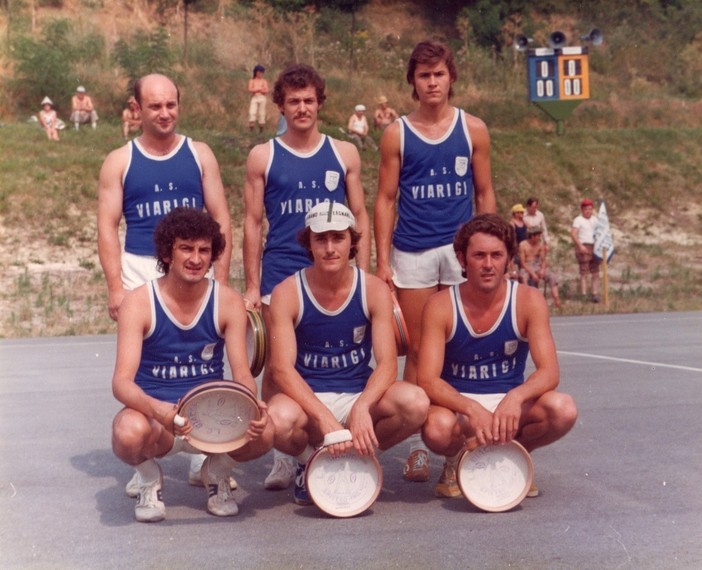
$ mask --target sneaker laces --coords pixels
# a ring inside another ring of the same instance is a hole
[[[162,503],[162,491],[159,480],[150,483],[141,485],[139,489],[137,504],[138,507],[153,508],[158,508],[161,501]]]
[[[411,467],[413,470],[420,469],[428,465],[428,454],[425,452],[418,452],[414,455]]]
[[[210,484],[209,489],[209,497],[214,497],[215,495],[218,502],[225,502],[234,497],[229,483],[228,476],[224,477],[218,477],[215,484]]]

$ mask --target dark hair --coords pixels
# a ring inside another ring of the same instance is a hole
[[[460,253],[465,254],[470,238],[477,233],[483,233],[491,235],[501,240],[505,245],[509,260],[515,255],[517,251],[515,231],[513,226],[499,215],[492,213],[478,214],[468,222],[464,223],[459,229],[454,238],[453,244],[453,248],[456,254]]]
[[[157,265],[160,270],[167,274],[169,269],[169,262],[164,261],[172,257],[173,249],[176,239],[189,240],[211,240],[212,246],[212,254],[211,263],[215,262],[223,252],[226,244],[225,237],[221,232],[219,224],[207,213],[200,209],[185,207],[180,207],[173,210],[160,220],[154,232],[154,241],[156,248]]]
[[[148,77],[152,75],[159,75],[157,74],[148,74],[150,75],[143,76],[136,80],[133,88],[134,92],[134,96],[139,105],[141,106],[142,95],[142,91],[144,80]],[[179,89],[175,81],[170,78],[166,76],[162,76],[172,83],[176,90],[177,97],[177,101],[179,104],[180,96]]]
[[[265,67],[259,64],[258,64],[254,66],[253,71],[253,76],[255,79],[256,74],[258,71],[265,72]]]
[[[325,90],[325,82],[315,69],[308,65],[304,64],[291,64],[280,73],[274,85],[272,97],[273,102],[279,106],[283,106],[285,99],[285,92],[287,88],[298,89],[302,89],[311,86],[315,88],[317,103],[321,106],[326,99]]]
[[[297,238],[298,242],[304,247],[310,260],[314,260],[311,250],[311,235],[312,231],[309,226],[298,232]],[[358,251],[358,244],[361,238],[361,233],[350,227],[346,229],[350,232],[351,240],[351,247],[349,253],[349,260],[354,259]]]
[[[529,206],[533,204],[534,203],[538,203],[538,198],[534,197],[529,197],[526,202],[526,205]]]
[[[456,67],[451,49],[446,45],[442,43],[429,41],[423,41],[416,45],[409,59],[406,78],[408,83],[413,86],[412,98],[415,100],[419,99],[414,83],[414,77],[417,65],[421,64],[434,65],[443,61],[446,65],[448,69],[450,78],[452,83],[457,80],[458,76]],[[449,90],[449,100],[453,95],[453,87],[451,86]]]

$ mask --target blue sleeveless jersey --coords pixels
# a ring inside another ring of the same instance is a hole
[[[300,309],[295,327],[297,346],[296,370],[315,392],[359,393],[364,389],[372,371],[370,364],[372,345],[372,330],[366,302],[365,275],[362,270],[355,268],[354,282],[349,296],[344,304],[334,312],[327,311],[318,304],[309,290],[304,269],[295,274]]]
[[[465,314],[460,296],[458,285],[451,287],[450,294],[453,310],[453,328],[445,347],[444,364],[441,377],[460,392],[467,393],[484,394],[505,393],[524,382],[524,371],[529,349],[528,341],[518,333],[516,314],[516,294],[518,283],[508,281],[507,292],[502,312],[493,327],[485,333],[477,334],[472,328]]]
[[[184,325],[178,322],[171,314],[162,299],[157,281],[147,282],[151,304],[151,328],[144,339],[140,364],[135,379],[137,384],[149,395],[160,400],[175,403],[189,390],[207,381],[222,380],[224,371],[223,360],[224,340],[218,325],[218,311],[219,285],[210,279],[207,292],[198,313],[190,324]]]
[[[191,140],[186,137],[181,137],[181,141],[171,153],[163,157],[148,155],[134,138],[129,145],[130,157],[123,181],[124,194],[123,199],[123,211],[126,224],[125,251],[136,255],[155,256],[153,234],[156,226],[161,219],[174,208],[181,207],[204,208],[202,180],[202,170]]]
[[[455,116],[451,126],[441,139],[427,139],[414,128],[406,117],[402,117],[400,122],[401,154],[402,159],[399,188],[398,218],[393,237],[393,246],[402,251],[420,251],[438,247],[452,243],[455,234],[461,224],[473,216],[473,176],[471,163],[472,153],[472,143],[465,122],[464,111],[454,108]]]
[[[329,137],[323,135],[317,148],[307,154],[299,154],[278,139],[271,140],[269,164],[266,169],[264,204],[269,228],[263,253],[261,295],[268,295],[278,283],[311,263],[304,248],[297,242],[297,235],[304,227],[304,215],[318,203],[324,201],[334,201],[344,204],[346,199],[346,167]]]

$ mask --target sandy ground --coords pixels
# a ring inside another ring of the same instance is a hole
[[[65,334],[66,326],[61,331],[59,320],[46,305],[47,294],[70,305],[70,320],[78,324],[72,334],[86,334],[98,331],[109,332],[110,323],[104,311],[105,290],[95,243],[75,242],[68,247],[49,244],[41,232],[35,228],[8,228],[0,219],[0,315],[0,337],[28,336]],[[702,244],[702,205],[691,204],[672,211],[666,216],[644,209],[631,211],[613,220],[610,212],[610,221],[617,254],[617,263],[612,266],[610,275],[613,279],[637,256],[641,255],[636,246],[642,244],[650,245],[667,241],[674,247],[665,247],[665,255],[685,259],[685,263],[702,264],[702,254],[690,259],[688,251],[691,245],[697,252]],[[234,229],[231,274],[234,279],[243,279],[242,254],[242,227]],[[574,264],[558,269],[562,281],[576,278]],[[51,283],[50,294],[41,291],[48,287],[47,283]],[[679,252],[675,245],[688,247]]]

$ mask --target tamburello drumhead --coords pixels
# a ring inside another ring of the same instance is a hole
[[[409,341],[409,336],[408,329],[399,304],[394,294],[392,295],[393,305],[393,325],[398,355],[403,356],[407,354],[407,352]]]
[[[533,464],[527,450],[515,440],[506,444],[482,446],[472,451],[464,453],[458,463],[457,478],[459,486],[464,496],[476,507],[489,512],[500,512],[509,510],[520,504],[526,496],[533,479]]]
[[[319,509],[332,516],[343,518],[355,516],[365,511],[374,503],[380,492],[382,485],[382,468],[375,457],[362,456],[352,449],[339,458],[333,458],[325,447],[315,452],[309,461],[306,472],[306,485],[309,496]]]
[[[201,451],[211,453],[228,453],[241,447],[247,443],[245,434],[251,420],[259,420],[260,414],[255,396],[246,387],[232,381],[216,381],[203,384],[189,391],[181,400],[177,414],[188,418],[193,429],[188,436],[190,444]]]
[[[263,319],[261,313],[258,311],[248,309],[247,314],[248,318],[246,336],[247,352],[249,360],[249,367],[253,376],[256,377],[260,374],[264,366],[266,351],[266,333]]]

